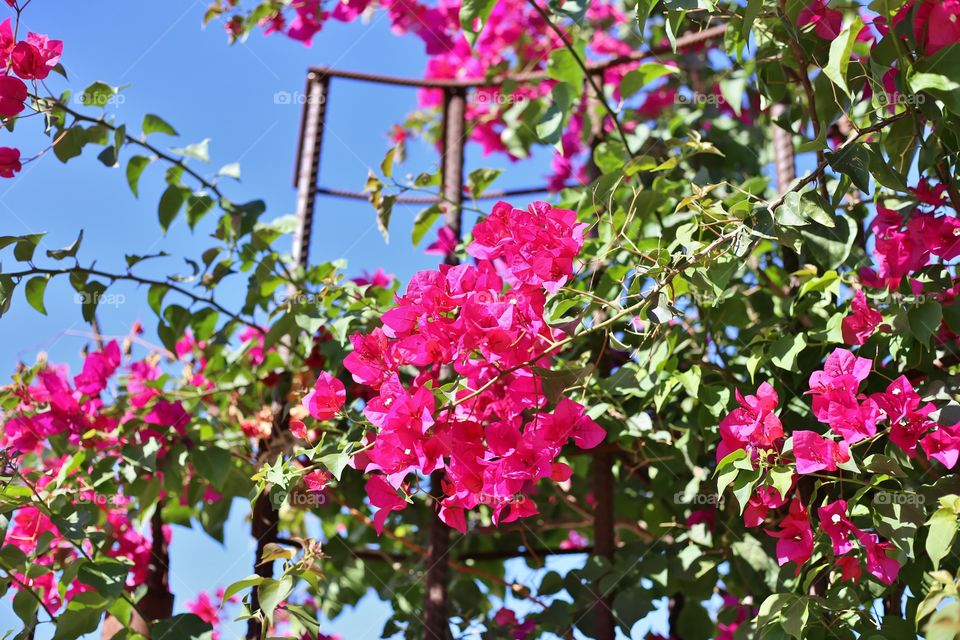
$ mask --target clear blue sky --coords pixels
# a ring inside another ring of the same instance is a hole
[[[302,92],[306,68],[317,64],[411,76],[421,75],[425,60],[419,39],[394,37],[382,12],[367,25],[329,23],[311,49],[281,37],[253,37],[248,43],[229,46],[219,22],[202,31],[200,24],[206,1],[143,3],[115,0],[90,3],[35,0],[25,14],[23,27],[66,41],[63,61],[71,81],[51,77],[54,89],[70,88],[77,92],[96,80],[128,86],[110,112],[137,132],[144,113],[160,114],[182,134],[178,140],[155,137],[154,142],[174,147],[211,137],[212,164],[195,168],[211,174],[226,163],[241,162],[242,181],[225,183],[225,192],[238,203],[261,197],[268,205],[267,219],[292,213],[296,197],[291,182],[301,106],[277,102],[277,92]],[[180,218],[166,237],[159,233],[156,208],[163,185],[160,166],[149,167],[142,180],[140,200],[131,195],[122,171],[105,168],[89,150],[65,167],[50,153],[28,166],[15,180],[0,182],[1,235],[48,232],[41,250],[69,245],[82,227],[85,237],[80,256],[106,270],[124,270],[123,255],[168,252],[173,256],[151,267],[158,276],[186,268],[180,257],[197,255],[206,245],[213,216],[192,233]],[[335,80],[331,92],[321,173],[323,185],[360,190],[370,167],[377,167],[389,145],[385,132],[416,106],[415,91]],[[410,227],[418,208],[398,206],[394,214],[391,243],[386,246],[377,232],[369,204],[320,198],[311,255],[312,260],[348,258],[352,273],[381,266],[403,278],[436,262],[410,245]],[[51,284],[47,294],[47,318],[31,310],[20,296],[0,324],[6,338],[0,348],[0,363],[9,371],[18,360],[32,361],[39,350],[47,351],[53,361],[70,363],[76,370],[86,329],[67,283]],[[223,547],[198,533],[176,527],[172,549],[172,585],[179,609],[200,590],[212,590],[250,574],[253,556],[242,505],[236,504]],[[142,290],[121,286],[110,290],[125,297],[120,305],[101,307],[99,316],[105,335],[126,334],[135,320],[144,321],[150,337],[153,320]],[[349,640],[377,639],[389,609],[370,597],[323,629]],[[548,170],[545,156],[515,165],[496,184],[503,188],[541,184]],[[0,144],[19,146],[28,157],[46,146],[37,120],[27,120]],[[413,144],[405,173],[431,169],[436,157],[431,147]],[[0,602],[0,631],[19,628],[7,597]],[[476,147],[469,147],[468,166],[506,166],[503,161],[484,160]],[[529,582],[537,577],[520,561],[511,566],[515,578]],[[227,286],[216,293],[226,303],[237,299],[239,289]],[[222,636],[227,640],[239,636],[240,625],[229,625]],[[640,622],[633,637],[644,637],[648,625]]]

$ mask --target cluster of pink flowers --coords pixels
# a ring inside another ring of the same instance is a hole
[[[6,541],[31,557],[33,565],[47,568],[45,572],[33,571],[30,576],[16,575],[15,589],[29,588],[39,595],[50,610],[56,612],[78,594],[93,589],[75,578],[62,597],[59,590],[57,570],[81,558],[80,552],[39,508],[29,506],[15,511]],[[78,502],[95,505],[102,513],[104,524],[99,528],[105,536],[105,542],[100,547],[109,557],[127,560],[132,566],[125,585],[132,589],[146,582],[151,555],[151,541],[139,531],[130,518],[126,506],[128,500],[120,495],[107,500],[90,491],[78,494]],[[46,474],[37,481],[37,489],[42,490],[53,480],[66,459],[49,459],[45,465]],[[89,542],[84,542],[84,553],[89,554],[94,550]],[[169,542],[170,528],[164,527],[164,534]],[[37,553],[38,548],[46,549],[41,553]]]
[[[525,620],[521,622],[514,611],[505,607],[501,607],[494,615],[494,622],[497,626],[505,628],[515,640],[526,640],[536,628],[536,623],[531,620]]]
[[[935,216],[933,212],[922,211],[918,208],[910,213],[906,218],[899,213],[878,205],[876,215],[870,226],[875,242],[873,253],[874,266],[860,270],[861,280],[865,285],[876,288],[897,288],[905,278],[928,264],[933,255],[946,262],[960,256],[960,220],[952,216]]]
[[[109,459],[117,455],[124,444],[156,438],[164,443],[183,434],[189,417],[182,404],[164,399],[152,382],[161,376],[158,367],[150,359],[130,363],[128,368],[126,405],[117,412],[102,399],[122,367],[122,353],[118,343],[112,340],[100,350],[87,354],[79,374],[71,378],[65,366],[41,364],[32,382],[10,388],[19,404],[6,415],[0,445],[9,451],[36,457],[35,470],[26,466],[26,458],[18,458],[22,473],[29,476],[41,470],[34,487],[41,492],[55,479],[68,458],[50,457],[49,439],[65,439],[72,447],[93,450]],[[35,507],[25,507],[13,515],[9,540],[33,558],[33,563],[49,568],[48,572],[29,577],[19,576],[20,583],[39,592],[50,610],[57,610],[64,604],[58,589],[58,570],[80,556],[78,549],[69,542],[45,514]],[[132,566],[126,585],[133,588],[146,582],[152,545],[129,518],[128,499],[120,495],[107,497],[85,489],[75,496],[75,504],[94,505],[99,512],[106,541],[101,547],[109,557],[128,559]],[[91,588],[75,580],[66,592],[65,600]],[[132,420],[141,420],[143,425],[128,436],[121,428]],[[52,539],[42,554],[36,555],[41,535]],[[170,531],[166,527],[163,532],[169,539]]]
[[[0,118],[6,121],[17,116],[27,107],[28,89],[25,80],[35,82],[44,80],[60,61],[63,49],[62,41],[49,39],[46,35],[29,32],[26,39],[18,41],[11,22],[9,18],[0,23],[0,65],[4,71],[0,78]],[[22,167],[20,151],[15,148],[0,146],[0,177],[12,178]]]
[[[564,445],[571,440],[581,448],[594,448],[605,438],[605,431],[587,416],[583,406],[567,398],[560,399],[551,410],[536,368],[550,367],[552,346],[563,334],[548,325],[543,315],[547,291],[555,291],[574,275],[574,260],[583,243],[583,228],[573,212],[555,209],[540,201],[523,211],[501,202],[474,230],[475,240],[467,249],[477,262],[418,272],[382,319],[383,327],[350,337],[354,347],[343,363],[356,382],[372,390],[363,412],[378,431],[369,439],[369,448],[354,458],[356,467],[372,474],[367,483],[367,494],[378,511],[374,521],[379,532],[390,511],[404,509],[408,503],[397,493],[411,474],[427,475],[436,470],[446,471],[439,515],[449,525],[462,531],[466,528],[465,511],[484,504],[492,508],[495,524],[538,513],[530,494],[539,479],[568,480],[573,470],[557,459]],[[331,418],[344,402],[343,384],[323,374],[304,402],[315,419]],[[463,385],[449,405],[438,401],[439,387],[454,380]]]
[[[937,460],[949,469],[955,466],[960,456],[960,425],[939,425],[929,417],[936,410],[932,403],[923,403],[918,392],[905,376],[896,377],[883,391],[867,395],[859,390],[872,371],[872,362],[841,348],[829,354],[822,370],[812,373],[809,383],[813,415],[828,427],[831,434],[825,435],[809,430],[795,430],[790,435],[792,451],[783,450],[788,436],[776,412],[780,399],[770,383],[762,383],[754,396],[737,394],[738,406],[720,422],[721,442],[717,452],[718,461],[735,450],[745,450],[752,460],[792,460],[797,475],[836,471],[851,460],[851,447],[862,440],[873,438],[882,424],[886,422],[888,440],[913,457],[919,445],[929,458]],[[846,502],[838,500],[817,509],[821,527],[831,539],[838,566],[845,580],[859,580],[862,571],[856,557],[848,554],[858,548],[863,552],[867,572],[889,585],[896,577],[900,564],[889,555],[893,545],[883,541],[875,534],[859,530],[848,520]],[[770,484],[763,484],[754,492],[744,510],[745,525],[756,528],[765,523],[770,512],[787,506],[787,514],[779,521],[779,529],[769,533],[778,539],[777,554],[780,565],[794,561],[798,571],[813,553],[814,533],[807,508],[798,497],[791,497],[792,487],[782,494]]]

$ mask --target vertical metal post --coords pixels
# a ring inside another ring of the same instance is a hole
[[[614,492],[612,467],[613,461],[610,452],[600,452],[593,456],[593,493],[596,503],[594,522],[594,553],[598,556],[606,559],[612,564],[614,560],[615,542],[615,525],[613,503]],[[601,593],[598,580],[594,588],[597,594],[597,601],[594,607],[595,615],[594,637],[598,640],[615,640],[615,622],[612,610],[612,595]]]
[[[462,89],[445,89],[442,126],[443,152],[441,166],[443,207],[445,207],[445,224],[452,230],[455,237],[459,240],[462,235],[462,206],[464,182],[465,111],[466,103],[466,91]],[[444,259],[449,265],[458,263],[456,255],[451,252]]]
[[[615,525],[613,505],[613,476],[612,472],[613,458],[609,452],[600,450],[594,454],[592,460],[592,491],[596,503],[594,515],[594,554],[607,560],[612,563],[614,559],[615,543]],[[600,172],[593,159],[595,150],[604,138],[604,117],[598,97],[590,90],[589,81],[584,93],[588,98],[586,118],[590,126],[590,135],[588,140],[590,155],[586,167],[586,179],[592,183],[600,176]],[[615,640],[615,624],[612,608],[612,598],[601,593],[598,580],[594,587],[596,599],[593,605],[594,633],[595,640]],[[596,277],[601,275],[605,267],[603,261],[596,261],[590,265]],[[608,370],[611,366],[609,358],[605,356],[600,364],[601,369]],[[595,316],[594,321],[603,321],[603,317]]]
[[[297,189],[297,213],[299,224],[293,240],[292,256],[295,264],[300,267],[308,265],[310,241],[314,212],[323,136],[325,126],[326,108],[329,91],[329,77],[310,72],[308,76],[306,87],[301,125],[300,145],[298,152],[295,173],[295,185]]]
[[[795,151],[793,145],[792,132],[777,125],[776,120],[786,113],[786,106],[780,102],[771,106],[771,117],[773,121],[771,135],[773,143],[775,169],[778,193],[786,193],[796,177],[796,170]],[[781,250],[783,265],[785,270],[791,273],[799,269],[799,257],[791,248],[784,246]]]
[[[296,267],[304,269],[308,266],[317,185],[329,87],[329,77],[310,72],[307,79],[301,123],[300,145],[298,151],[295,172],[295,185],[297,189],[297,209],[298,225],[294,236],[291,254]],[[251,517],[251,532],[256,542],[255,573],[260,577],[273,578],[273,562],[260,563],[267,544],[276,542],[279,523],[278,507],[272,504],[268,492],[263,492],[258,496],[253,506]],[[287,426],[283,419],[286,390],[291,386],[288,376],[285,383],[275,388],[273,412],[274,417],[270,435],[258,442],[258,460],[268,465],[278,437]],[[248,620],[246,640],[260,640],[263,632],[263,622],[254,616]],[[255,612],[259,607],[259,595],[255,587],[251,595],[251,607]]]
[[[443,497],[442,484],[446,474],[441,469],[431,474],[431,491],[433,511],[430,515],[425,604],[424,609],[424,639],[429,640],[446,640],[450,637],[447,606],[447,591],[449,579],[448,555],[450,546],[450,535],[448,527],[438,518],[439,502]],[[462,235],[463,168],[464,164],[466,92],[462,89],[445,89],[442,128],[443,155],[441,159],[442,193],[446,224],[459,241]],[[445,264],[457,264],[458,259],[452,251],[445,256]],[[450,372],[442,372],[441,377],[448,376]]]

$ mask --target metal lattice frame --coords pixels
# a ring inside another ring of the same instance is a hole
[[[496,88],[507,82],[524,85],[549,80],[545,71],[506,74],[482,79],[413,79],[315,66],[307,74],[306,96],[301,124],[294,181],[297,192],[298,227],[294,237],[293,258],[298,267],[307,267],[317,195],[367,201],[364,193],[320,186],[321,153],[331,81],[335,78],[395,86],[443,90],[441,174],[441,197],[398,197],[396,202],[416,204],[447,203],[444,222],[460,240],[464,191],[465,108],[468,91],[484,88]],[[426,599],[424,605],[425,638],[429,640],[447,640],[449,633],[447,614],[447,586],[451,559],[449,530],[434,512],[430,520],[427,551]],[[614,559],[616,521],[613,506],[613,466],[618,447],[602,445],[593,452],[593,488],[596,504],[594,515],[594,546],[576,552],[594,554],[610,561]],[[609,594],[596,593],[595,616],[595,635],[598,640],[614,640],[616,627]],[[639,62],[646,58],[673,51],[668,45],[588,65],[590,75],[599,75],[608,68]],[[464,556],[460,559],[504,559],[572,553],[572,550],[538,548],[525,550],[515,549]],[[718,26],[677,38],[676,48],[693,46],[722,37],[726,26]],[[542,186],[485,193],[479,199],[487,200],[545,193],[549,190]],[[276,512],[264,498],[267,519],[274,529],[267,537],[274,542],[285,542],[276,536]],[[603,130],[602,117],[592,120],[591,149],[602,141]],[[439,498],[443,471],[430,475],[434,501]],[[396,561],[401,557],[371,551],[362,559]],[[444,257],[447,264],[456,264],[458,258],[452,253]],[[259,628],[250,632],[249,638],[259,638]]]

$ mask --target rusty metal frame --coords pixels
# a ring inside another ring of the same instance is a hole
[[[336,78],[387,85],[442,90],[444,94],[442,116],[441,197],[398,196],[396,202],[414,204],[445,204],[445,224],[452,229],[456,238],[460,240],[464,194],[464,149],[467,139],[465,115],[467,94],[471,90],[498,87],[508,81],[522,85],[548,80],[546,71],[505,74],[479,79],[430,79],[398,77],[314,66],[308,72],[294,177],[297,194],[298,225],[294,239],[292,254],[297,267],[307,268],[317,195],[359,200],[368,199],[364,193],[319,186],[320,162],[331,79]],[[443,471],[431,473],[432,512],[429,517],[426,592],[424,607],[424,639],[447,640],[450,636],[447,609],[447,587],[449,576],[450,532],[437,515],[437,503],[442,494]],[[597,502],[594,517],[594,546],[584,550],[613,562],[616,548],[615,519],[613,504],[613,453],[605,450],[593,453],[593,491]],[[594,609],[596,639],[613,640],[616,626],[610,594],[601,593],[597,587]],[[652,56],[673,51],[669,44],[588,65],[587,70],[592,76],[614,67],[638,62]],[[726,27],[721,25],[676,38],[676,50],[724,37]],[[485,200],[549,192],[546,185],[487,193],[478,198]],[[602,119],[593,118],[590,146],[595,147],[603,138]],[[524,551],[491,554],[491,558],[522,557]],[[445,255],[446,264],[457,264],[456,254]],[[265,538],[277,539],[274,529]]]

